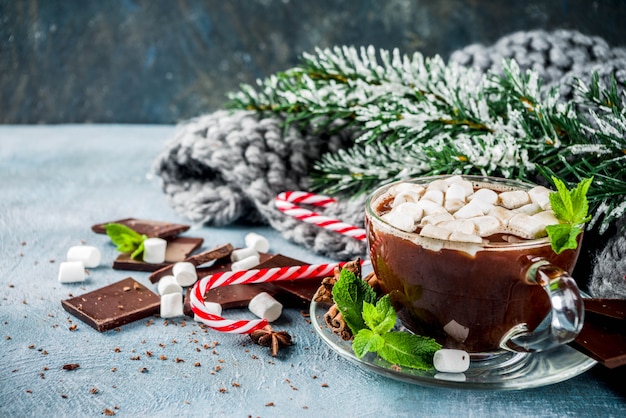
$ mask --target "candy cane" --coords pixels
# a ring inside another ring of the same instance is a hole
[[[337,263],[283,267],[237,271],[219,272],[206,277],[195,283],[190,293],[190,302],[191,308],[199,320],[211,328],[221,332],[230,333],[248,334],[258,329],[265,327],[268,323],[267,319],[249,320],[229,320],[217,315],[210,313],[204,304],[204,295],[208,290],[218,287],[237,284],[245,284],[269,282],[281,280],[293,280],[307,278],[324,277],[333,273],[335,268],[343,266],[346,262]]]
[[[366,234],[365,230],[333,218],[327,217],[296,205],[295,203],[315,206],[318,207],[327,207],[337,202],[336,200],[330,197],[322,195],[318,195],[307,192],[299,191],[287,191],[279,194],[275,199],[275,205],[279,210],[287,215],[304,222],[310,223],[318,226],[362,241],[366,241]]]

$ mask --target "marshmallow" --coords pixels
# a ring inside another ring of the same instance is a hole
[[[67,261],[82,261],[85,267],[91,268],[99,266],[101,259],[101,255],[99,249],[95,247],[91,246],[83,245],[78,246],[74,246],[70,248],[67,253]]]
[[[270,247],[269,241],[263,236],[256,233],[251,232],[246,235],[244,240],[245,240],[246,247],[252,248],[259,252],[263,252],[265,253],[269,251]]]
[[[550,202],[549,197],[551,191],[545,187],[541,186],[536,186],[528,191],[528,194],[532,202],[538,204],[543,210],[547,210],[550,206]]]
[[[206,301],[205,300],[204,305],[205,307],[208,312],[209,313],[217,316],[221,316],[222,312],[222,307],[219,303]],[[196,314],[194,314],[194,320],[198,322],[202,322],[202,319]]]
[[[61,283],[68,283],[85,282],[85,269],[83,261],[67,261],[60,263],[59,267],[58,280]]]
[[[446,192],[449,186],[448,182],[446,180],[442,179],[437,179],[429,183],[426,189],[427,193],[429,192],[427,191],[435,191]]]
[[[413,232],[415,228],[415,223],[413,217],[396,211],[392,211],[382,216],[382,219],[394,227],[406,232]]]
[[[165,256],[167,244],[167,241],[161,238],[149,238],[144,241],[143,261],[147,263],[154,264],[159,264],[165,262]]]
[[[160,295],[164,295],[174,293],[182,293],[183,290],[181,286],[173,275],[167,275],[160,278],[157,285],[157,290]]]
[[[452,349],[441,349],[436,351],[433,358],[433,364],[437,371],[445,373],[462,373],[468,370],[470,363],[470,355],[466,352],[462,350]]]
[[[449,221],[453,221],[456,219],[452,215],[447,212],[441,212],[443,213],[438,213],[426,216],[422,218],[420,225],[423,226],[427,224],[435,225],[439,225],[440,223]]]
[[[552,210],[546,210],[548,211],[543,211],[532,215],[532,218],[537,220],[547,226],[549,225],[553,225],[561,223],[559,221]]]
[[[482,216],[471,218],[471,219],[474,224],[476,229],[476,233],[482,237],[486,237],[494,234],[500,232],[501,226],[500,222],[497,218],[487,215]]]
[[[247,258],[251,256],[259,256],[258,251],[253,248],[249,247],[238,249],[232,251],[230,257],[231,262],[234,262],[242,260]]]
[[[543,211],[540,205],[532,202],[515,209],[513,210],[517,213],[524,213],[529,215],[533,215]]]
[[[462,232],[458,231],[454,231],[449,235],[449,240],[459,242],[482,244],[483,244],[483,240],[481,236],[474,234],[469,234]]]
[[[197,280],[197,276],[196,267],[192,263],[188,262],[178,262],[173,265],[172,272],[176,280],[179,285],[184,287],[193,285]]]
[[[404,203],[409,202],[414,203],[420,200],[421,195],[414,191],[410,190],[406,190],[398,193],[395,197],[393,202],[391,206],[395,207]]]
[[[401,214],[408,217],[412,219],[414,223],[419,222],[422,218],[423,214],[423,210],[417,203],[411,202],[404,202],[392,209],[393,213]]]
[[[507,227],[507,231],[522,238],[533,239],[541,237],[546,235],[545,225],[540,218],[536,218],[522,213],[518,213],[510,219]]]
[[[184,315],[183,308],[183,297],[182,293],[169,293],[161,296],[160,310],[160,314],[161,318],[172,318],[182,316]]]
[[[260,259],[258,255],[252,255],[244,259],[236,261],[231,264],[231,271],[235,271],[248,270],[260,264]]]
[[[250,311],[260,318],[263,318],[270,322],[272,322],[279,318],[282,312],[282,305],[266,292],[260,293],[250,300],[248,307]]]
[[[498,200],[498,195],[494,190],[488,189],[483,188],[478,190],[471,195],[471,201],[478,200],[487,204],[492,205],[496,204]]]
[[[457,210],[454,215],[456,219],[467,219],[471,218],[485,215],[493,206],[483,202],[479,200],[473,200],[466,205]]]
[[[425,215],[431,215],[437,213],[447,212],[445,208],[438,204],[430,200],[420,200],[417,204],[423,211]]]
[[[515,190],[499,193],[499,199],[500,205],[508,209],[515,209],[532,202],[527,192],[523,190]]]
[[[442,240],[448,240],[451,234],[451,231],[430,224],[426,224],[420,232],[420,236],[431,238]]]
[[[423,196],[422,195],[422,200],[429,200],[436,203],[437,205],[442,206],[443,206],[444,202],[444,194],[445,193],[440,190],[427,190]]]

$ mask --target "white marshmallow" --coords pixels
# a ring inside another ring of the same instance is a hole
[[[410,190],[406,190],[398,193],[395,197],[393,202],[391,206],[394,207],[401,205],[403,203],[410,202],[414,203],[420,200],[421,195],[415,192]]]
[[[66,261],[59,264],[58,282],[63,283],[68,283],[85,282],[85,269],[83,261]]]
[[[415,223],[412,216],[409,216],[405,214],[394,211],[392,211],[380,217],[394,227],[406,232],[413,232],[415,228]]]
[[[420,232],[420,236],[431,238],[442,240],[448,240],[451,234],[451,231],[430,224],[426,224]]]
[[[242,260],[251,256],[259,256],[258,251],[257,252],[254,248],[248,247],[244,248],[240,249],[234,250],[231,252],[230,257],[231,262],[234,262]]]
[[[444,204],[444,208],[450,213],[455,213],[465,205],[465,201],[464,200],[456,199],[446,199]]]
[[[67,252],[67,261],[82,261],[85,267],[89,268],[98,267],[100,263],[101,259],[101,254],[98,248],[91,246],[83,245],[78,246],[74,246],[69,248]]]
[[[446,180],[442,179],[437,179],[429,183],[426,189],[427,193],[429,192],[427,191],[435,191],[446,192],[449,186],[449,184]]]
[[[493,206],[480,201],[481,200],[472,200],[472,201],[455,212],[454,217],[457,219],[467,219],[485,215]]]
[[[546,226],[551,225],[555,225],[560,223],[559,221],[552,210],[546,210],[548,211],[543,211],[532,215],[532,218],[537,220],[544,224]]]
[[[507,228],[509,232],[522,238],[531,239],[538,238],[546,235],[545,225],[539,218],[535,218],[526,214],[520,213],[512,217],[509,221]]]
[[[450,214],[446,212],[441,212],[443,213],[438,213],[426,216],[421,219],[420,225],[423,226],[429,224],[433,225],[437,225],[443,222],[450,221],[454,221],[455,218]]]
[[[466,188],[460,183],[454,183],[449,186],[446,192],[445,196],[446,200],[454,200],[456,199],[464,201],[468,195]]]
[[[495,205],[498,200],[498,194],[494,191],[490,189],[483,188],[475,191],[469,198],[471,201],[478,200],[487,204],[491,205]]]
[[[205,301],[204,304],[205,307],[208,312],[209,313],[217,316],[221,316],[222,312],[222,308],[221,304],[214,302]],[[194,314],[194,320],[198,322],[202,322],[202,319],[199,318],[197,314]]]
[[[499,206],[493,206],[487,214],[487,215],[492,216],[498,219],[502,225],[508,225],[509,220],[517,213],[513,211]]]
[[[541,206],[536,203],[532,203],[532,202],[517,208],[513,210],[518,213],[524,213],[529,215],[533,215],[538,213],[542,211]]]
[[[549,196],[551,192],[550,190],[543,186],[536,186],[528,191],[528,194],[532,202],[537,203],[543,210],[547,210],[550,204]]]
[[[416,203],[423,211],[425,215],[431,215],[436,213],[440,213],[447,212],[445,208],[438,204],[430,200],[423,200],[423,199]]]
[[[449,236],[449,240],[459,242],[472,243],[481,244],[483,243],[483,239],[478,235],[474,234],[469,234],[457,231],[453,231]]]
[[[471,219],[454,219],[456,220],[446,221],[437,224],[438,227],[444,228],[452,232],[460,232],[466,234],[474,234],[476,231],[476,227],[474,223],[473,223]]]
[[[252,248],[258,252],[268,253],[270,246],[269,241],[263,236],[253,232],[251,232],[246,235],[244,239],[245,241],[246,247]]]
[[[515,209],[532,202],[527,192],[523,190],[515,190],[513,191],[503,192],[499,194],[499,201],[500,205],[508,209]]]
[[[161,296],[160,309],[160,314],[161,318],[172,318],[182,316],[184,315],[183,308],[183,297],[182,293],[169,293]]]
[[[157,290],[160,295],[164,295],[174,293],[182,293],[183,290],[181,286],[173,275],[167,275],[160,278],[157,285]]]
[[[440,372],[447,373],[463,373],[469,369],[470,361],[470,355],[466,352],[462,350],[452,349],[441,349],[436,351],[433,358],[434,367]]]
[[[149,238],[144,241],[143,261],[147,263],[154,264],[159,264],[165,262],[165,257],[167,242],[165,239],[153,237],[154,238]]]
[[[419,222],[422,218],[423,214],[423,210],[417,203],[411,202],[402,203],[391,210],[395,213],[401,214],[405,216],[410,217],[413,221],[415,223]]]
[[[487,215],[476,217],[471,219],[474,224],[476,229],[476,233],[482,237],[486,237],[492,235],[496,233],[501,232],[501,224],[497,218]]]
[[[446,324],[443,328],[444,332],[457,341],[464,342],[467,338],[469,334],[469,328],[459,323],[453,319]]]
[[[465,182],[463,181],[465,181],[461,175],[453,175],[455,176],[448,177],[443,180],[450,186],[455,183]]]
[[[176,280],[179,285],[184,287],[193,285],[197,280],[197,276],[196,267],[192,263],[188,262],[178,262],[173,265],[172,272]]]
[[[266,292],[260,293],[250,300],[248,307],[250,311],[260,318],[263,318],[270,322],[272,322],[279,318],[282,312],[282,306],[279,302]]]
[[[241,260],[236,261],[231,264],[231,270],[234,271],[248,270],[260,264],[260,259],[258,255],[252,255],[248,257]]]
[[[422,196],[421,200],[429,200],[433,202],[434,202],[440,206],[443,206],[444,202],[444,193],[443,191],[434,189],[436,190],[427,190],[423,196]]]

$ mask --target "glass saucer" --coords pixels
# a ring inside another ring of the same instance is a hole
[[[512,353],[501,356],[496,360],[472,361],[468,370],[464,373],[442,373],[435,371],[425,371],[406,368],[399,368],[383,360],[373,353],[369,353],[360,359],[353,353],[351,341],[344,341],[325,324],[323,317],[327,308],[312,302],[310,308],[310,318],[315,330],[326,344],[339,355],[361,367],[386,377],[413,384],[426,386],[437,387],[489,390],[516,390],[540,387],[564,381],[583,373],[593,367],[598,362],[566,345],[548,351],[530,354]]]

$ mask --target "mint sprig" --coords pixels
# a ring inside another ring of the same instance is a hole
[[[106,233],[110,238],[112,242],[116,245],[118,251],[125,253],[131,253],[130,257],[135,259],[143,253],[144,249],[144,242],[148,237],[133,230],[125,225],[117,223],[110,223],[105,226]]]
[[[371,287],[353,273],[344,269],[333,288],[333,298],[343,316],[346,323],[353,333],[354,337],[352,348],[357,357],[361,358],[369,352],[377,353],[383,359],[393,364],[406,367],[425,370],[431,370],[433,366],[432,362],[434,354],[442,346],[433,339],[405,332],[392,331],[397,321],[397,314],[391,303],[390,296],[386,295],[377,300],[377,295]]]
[[[551,207],[556,217],[560,222],[559,224],[546,226],[546,230],[553,250],[557,255],[568,249],[576,249],[578,244],[577,239],[578,235],[582,233],[584,228],[584,224],[592,218],[588,213],[589,206],[586,194],[592,182],[593,178],[583,179],[573,190],[568,190],[564,182],[553,176],[552,179],[557,189],[557,192],[552,192],[549,196]]]

